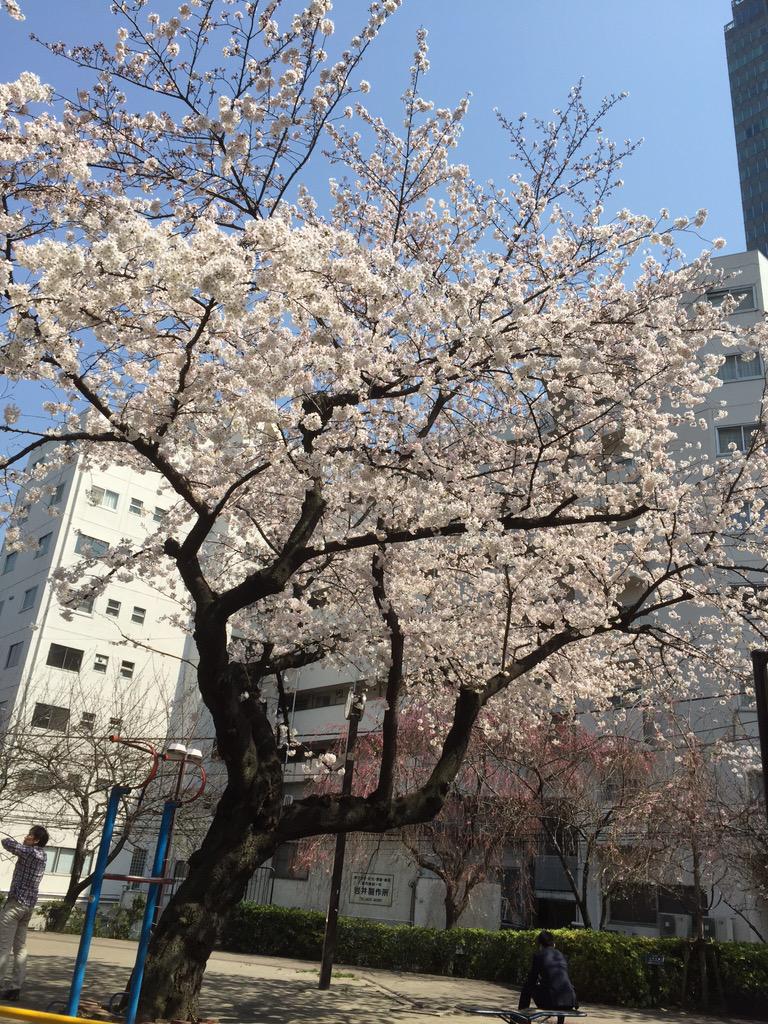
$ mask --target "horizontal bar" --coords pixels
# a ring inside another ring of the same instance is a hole
[[[152,877],[136,876],[124,874],[106,874],[102,877],[106,880],[114,880],[145,884],[164,885],[173,884],[177,881],[182,880],[171,877]]]
[[[19,1021],[40,1022],[40,1024],[102,1024],[91,1019],[24,1008],[14,1006],[0,1005],[0,1017],[8,1018]]]

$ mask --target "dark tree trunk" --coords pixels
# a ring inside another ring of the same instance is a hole
[[[445,929],[451,929],[457,926],[460,917],[466,905],[466,899],[457,899],[456,895],[452,887],[446,885],[446,891],[444,899],[445,915]]]
[[[273,731],[260,698],[259,679],[249,666],[228,662],[226,633],[223,623],[214,619],[198,623],[195,636],[200,657],[198,676],[201,694],[213,718],[218,751],[227,768],[227,784],[201,847],[190,857],[188,875],[166,906],[153,934],[146,963],[139,1013],[145,1019],[196,1019],[199,995],[206,964],[228,915],[243,896],[252,872],[274,853],[282,805],[282,766]]]
[[[168,904],[153,936],[147,961],[141,1000],[141,1016],[145,1019],[195,1019],[198,1015],[198,999],[207,962],[230,911],[242,898],[248,881],[257,867],[271,856],[275,847],[275,825],[265,822],[263,831],[258,832],[250,826],[250,801],[228,787],[200,849],[190,858],[188,875]]]

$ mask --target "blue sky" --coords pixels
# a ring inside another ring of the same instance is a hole
[[[583,75],[588,101],[594,106],[605,92],[626,90],[630,94],[608,122],[609,134],[618,139],[644,137],[645,143],[623,171],[626,186],[616,203],[652,215],[665,205],[675,214],[688,214],[703,206],[711,212],[705,234],[727,238],[729,252],[743,249],[744,239],[722,27],[730,17],[730,0],[404,0],[403,8],[386,26],[363,73],[373,84],[368,106],[394,120],[399,116],[395,102],[404,85],[415,33],[421,24],[428,29],[432,68],[425,89],[439,105],[449,105],[469,90],[473,95],[460,156],[479,178],[492,177],[500,182],[508,171],[506,145],[491,113],[496,105],[506,113],[548,116],[553,107],[562,105],[569,87]],[[28,39],[31,30],[47,38],[86,43],[102,35],[113,39],[115,28],[107,0],[25,0],[26,22],[0,21],[0,78],[7,81],[28,68],[65,93],[77,82],[72,70]],[[365,0],[337,0],[334,13],[340,40],[364,18]],[[149,7],[167,12],[172,5],[159,0]]]

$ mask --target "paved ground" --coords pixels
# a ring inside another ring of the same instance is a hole
[[[518,1003],[515,989],[478,981],[338,967],[329,992],[317,991],[318,965],[294,960],[216,953],[209,962],[201,1007],[204,1016],[220,1017],[222,1024],[386,1024],[478,1024],[483,1020],[460,1011],[470,1005],[497,1006]],[[30,935],[27,985],[21,1005],[46,1010],[52,1001],[66,998],[78,940],[75,936],[35,933]],[[135,956],[135,943],[96,938],[93,943],[86,979],[85,996],[102,1001],[123,988]],[[662,1021],[672,1024],[714,1024],[715,1019],[689,1014],[639,1011],[597,1006],[588,1008],[590,1024],[655,1024]],[[61,1003],[51,1008],[62,1013]]]

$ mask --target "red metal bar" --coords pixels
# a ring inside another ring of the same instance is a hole
[[[103,876],[104,879],[146,884],[163,885],[173,884],[178,880],[171,877],[152,877],[136,876],[125,874],[114,874],[110,873]]]

